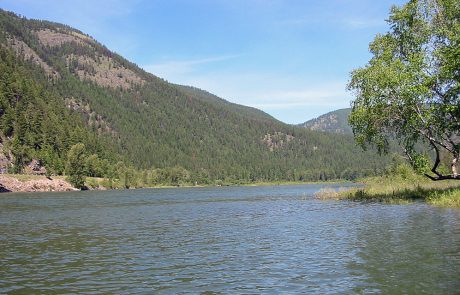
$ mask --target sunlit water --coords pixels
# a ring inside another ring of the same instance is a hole
[[[312,198],[312,194],[325,185],[299,185],[293,186],[158,189],[96,192],[26,194],[0,194],[0,293],[35,294],[75,293],[96,294],[176,294],[187,293],[226,294],[295,293],[322,294],[381,294],[460,294],[460,211],[455,209],[442,209],[423,204],[403,205],[367,204],[343,201],[320,201]]]

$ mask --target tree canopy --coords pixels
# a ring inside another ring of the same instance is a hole
[[[85,179],[85,173],[84,169],[85,169],[84,163],[86,155],[85,154],[85,146],[83,143],[79,143],[72,146],[68,152],[67,156],[66,169],[66,173],[68,177],[69,182],[77,188],[81,188],[84,187]]]
[[[370,45],[370,51],[373,56],[367,65],[352,72],[348,88],[355,93],[356,98],[352,103],[352,112],[349,118],[357,142],[365,147],[369,144],[376,145],[380,152],[387,152],[391,138],[397,139],[403,147],[410,162],[415,168],[421,168],[429,163],[433,174],[424,174],[433,180],[460,179],[457,171],[460,143],[460,2],[456,0],[413,0],[401,7],[392,7],[389,19],[390,31],[383,35],[377,35]],[[443,173],[440,163],[449,158],[451,172]],[[421,147],[429,147],[433,152]]]

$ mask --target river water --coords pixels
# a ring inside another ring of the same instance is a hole
[[[52,294],[73,293],[98,294],[335,294],[460,294],[460,210],[437,208],[423,204],[397,205],[366,204],[346,201],[320,201],[312,198],[313,193],[326,186],[336,188],[343,185],[328,185],[157,189],[61,193],[5,194],[0,196],[0,294]]]

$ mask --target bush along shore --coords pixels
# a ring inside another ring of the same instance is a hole
[[[357,188],[346,190],[337,191],[333,190],[322,190],[315,195],[316,199],[328,200],[326,199],[343,200],[347,200],[365,202],[377,202],[391,204],[403,204],[417,202],[425,202],[429,204],[444,207],[451,207],[460,208],[460,181],[456,180],[433,181],[424,176],[416,174],[411,168],[405,165],[400,165],[395,169],[386,175],[379,177],[371,177],[360,180],[365,185],[361,188]]]

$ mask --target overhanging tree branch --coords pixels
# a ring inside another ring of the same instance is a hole
[[[393,8],[389,20],[391,29],[388,33],[376,37],[369,47],[373,56],[366,66],[353,71],[348,88],[357,94],[350,119],[350,124],[358,141],[364,138],[378,146],[382,143],[380,139],[388,134],[396,134],[400,142],[405,142],[406,152],[414,153],[417,142],[422,138],[434,149],[435,157],[431,173],[425,175],[433,180],[460,179],[457,170],[459,158],[460,132],[458,108],[460,104],[460,82],[458,78],[458,55],[451,53],[459,50],[458,36],[460,31],[460,25],[456,18],[460,13],[459,1],[414,0],[403,6]],[[451,159],[451,175],[445,175],[438,169],[446,156]],[[420,164],[419,159],[408,153],[408,158],[415,168]]]

